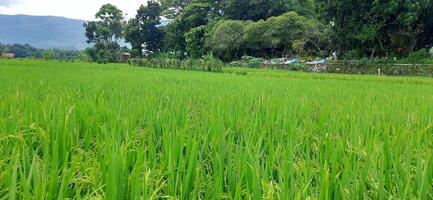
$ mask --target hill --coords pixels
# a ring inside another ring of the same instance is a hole
[[[0,43],[7,44],[19,43],[23,44],[27,43],[35,47],[47,49],[52,48],[71,49],[80,50],[85,48],[88,46],[85,41],[84,30],[83,26],[84,20],[71,19],[62,17],[44,16],[14,15],[0,15],[0,22],[1,26],[0,31]]]

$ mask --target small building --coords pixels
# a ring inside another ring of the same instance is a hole
[[[11,59],[16,57],[16,55],[12,53],[2,53],[1,55],[0,53],[0,58],[6,58]]]
[[[128,62],[128,60],[129,60],[131,56],[130,53],[122,53],[120,56],[121,63],[122,62]]]

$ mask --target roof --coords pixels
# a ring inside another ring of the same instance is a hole
[[[2,52],[1,57],[15,57],[15,54],[11,53],[3,53]]]

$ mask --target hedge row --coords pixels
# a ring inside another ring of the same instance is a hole
[[[167,59],[163,59],[154,58],[150,59],[130,59],[129,64],[133,66],[146,67],[154,68],[182,70],[195,71],[222,72],[223,70],[224,64],[215,60],[189,60]]]
[[[331,63],[324,65],[309,65],[301,64],[279,65],[261,65],[262,68],[267,68],[297,71],[324,73],[360,74],[363,74],[397,76],[422,76],[433,77],[433,65],[388,64],[367,64],[345,63]],[[152,58],[154,59],[130,59],[129,63],[134,66],[168,69],[186,70],[193,71],[223,72],[223,67],[246,67],[251,68],[251,66],[237,65],[233,63],[227,65],[215,59],[188,60],[168,59]]]
[[[356,74],[376,74],[392,76],[422,76],[433,77],[433,65],[428,65],[394,64],[387,64],[365,65],[359,65],[337,64],[327,64],[323,72],[330,73]]]
[[[279,65],[262,65],[263,68],[281,69],[286,70],[307,72],[326,73],[356,74],[382,75],[395,76],[420,76],[433,77],[433,65],[421,64],[359,64],[337,63],[331,63],[324,65],[309,65],[301,64]]]

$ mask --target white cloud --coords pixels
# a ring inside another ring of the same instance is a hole
[[[72,18],[90,20],[94,19],[94,15],[97,11],[103,4],[110,3],[118,7],[128,15],[128,17],[132,17],[135,15],[136,11],[141,4],[145,4],[147,0],[0,0],[0,14],[17,14],[40,15],[62,16]]]
[[[7,7],[13,4],[15,4],[19,2],[16,0],[0,0],[0,6]]]

